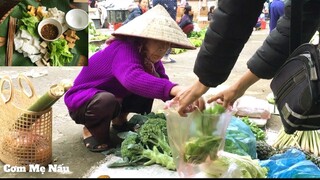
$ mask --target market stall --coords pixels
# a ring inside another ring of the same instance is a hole
[[[96,28],[113,28],[115,24],[122,22],[126,19],[129,13],[128,9],[131,4],[135,4],[133,0],[125,0],[119,1],[113,0],[109,0],[107,1],[101,1],[97,2],[96,7],[92,8],[89,11],[89,15],[95,24]]]

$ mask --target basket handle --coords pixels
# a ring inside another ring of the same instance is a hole
[[[12,81],[10,77],[8,76],[4,76],[1,78],[0,85],[0,94],[2,99],[4,103],[6,103],[10,101],[13,95]],[[8,97],[5,96],[3,92],[4,88],[4,84],[7,83],[9,84],[9,93]]]
[[[22,74],[19,74],[18,76],[18,80],[19,86],[21,90],[28,98],[32,98],[35,94],[34,86],[33,86],[31,81],[26,76]],[[25,90],[27,89],[23,86],[22,81],[25,81],[29,87],[31,92],[29,94],[28,91]]]

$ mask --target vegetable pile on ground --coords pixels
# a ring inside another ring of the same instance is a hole
[[[108,39],[111,36],[107,34],[103,34],[96,29],[93,22],[91,22],[93,21],[89,22],[88,26],[89,36],[89,42],[96,41],[104,41]]]
[[[306,155],[306,159],[311,161],[315,164],[320,168],[320,162],[319,153],[318,155],[319,151],[316,150],[320,147],[318,146],[319,136],[318,131],[298,131],[291,135],[285,133],[283,128],[279,131],[279,135],[275,141],[272,145],[267,144],[265,141],[257,141],[257,151],[258,159],[262,160],[266,160],[270,158],[272,156],[277,154],[281,154],[287,151],[288,149],[293,148],[297,149],[304,153]]]
[[[260,127],[259,128],[257,124],[252,121],[249,120],[249,117],[242,117],[241,119],[244,123],[248,125],[255,136],[257,141],[260,140],[265,140],[266,138],[266,134]]]
[[[205,36],[207,29],[205,28],[203,29],[202,29],[199,31],[192,31],[190,36],[189,39],[191,42],[195,47],[199,47],[201,46]]]
[[[206,28],[205,28],[198,31],[193,31],[191,32],[189,37],[188,38],[192,44],[196,47],[200,47],[201,46],[205,36],[206,30]],[[179,54],[187,51],[186,49],[176,48],[172,48],[171,54]]]
[[[259,160],[267,160],[274,155],[284,153],[296,143],[291,144],[280,148],[274,147],[266,142],[266,135],[264,131],[246,117],[242,117],[236,122],[241,122],[239,128],[244,129],[243,126],[247,125],[245,132],[251,132],[250,136],[255,143],[250,149],[256,150],[257,155],[254,157],[247,155],[239,154],[235,148],[227,148],[231,151],[223,151],[217,152],[222,149],[218,146],[224,138],[213,133],[212,125],[204,118],[197,118],[191,131],[193,136],[183,143],[183,150],[181,160],[185,163],[192,164],[199,167],[202,173],[204,173],[204,177],[224,177],[265,178],[268,174],[268,168],[259,164]],[[145,166],[157,164],[169,170],[176,170],[177,168],[172,156],[172,151],[168,143],[167,124],[165,115],[162,113],[157,114],[151,113],[147,115],[134,115],[128,123],[139,124],[138,128],[136,132],[128,132],[122,143],[119,151],[122,159],[107,166],[111,168],[129,166]],[[320,163],[320,159],[316,155],[301,149],[301,146],[295,147],[306,154],[306,159],[310,160],[319,167]],[[220,114],[224,112],[224,109],[218,106],[213,106],[215,107],[204,110],[203,114]],[[310,132],[298,132],[301,134],[296,134],[295,138],[301,137],[303,134],[310,139],[311,137],[318,138],[311,130]],[[238,138],[236,142],[242,141],[238,147],[248,145],[247,138]],[[291,142],[290,138],[284,139],[284,135],[280,135],[279,139]],[[231,132],[237,132],[236,131],[226,131],[226,137]],[[246,136],[243,134],[238,134],[238,136]],[[209,156],[211,161],[207,161]],[[243,149],[247,151],[248,147]]]
[[[226,152],[222,152],[218,157],[217,159],[213,161],[208,164],[204,164],[201,168],[201,170],[205,173],[207,177],[212,178],[226,177],[229,178],[266,178],[267,173],[268,169],[259,165],[259,160],[255,159],[252,159],[248,156],[243,156]]]
[[[161,165],[169,170],[175,170],[176,168],[175,164],[172,157],[172,153],[168,141],[166,122],[165,116],[162,114],[154,114],[142,117],[144,122],[140,123],[141,125],[136,132],[129,132],[121,144],[121,154],[122,160],[111,164],[107,167],[113,168],[116,167],[131,166],[142,165],[146,166],[150,165],[155,164]]]
[[[111,35],[101,33],[101,32],[96,29],[93,22],[92,21],[88,23],[89,40],[89,57],[91,56],[96,52],[100,50],[105,46],[105,42]]]

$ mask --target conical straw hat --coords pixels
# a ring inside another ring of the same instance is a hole
[[[162,5],[158,4],[143,14],[135,18],[126,24],[120,27],[111,34],[114,35],[120,35],[140,37],[153,39],[157,40],[166,41],[172,43],[171,47],[175,48],[192,49],[196,49],[189,40],[186,35],[178,25],[171,17],[164,7]]]

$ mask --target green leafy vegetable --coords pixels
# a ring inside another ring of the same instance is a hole
[[[209,154],[211,160],[213,160],[217,158],[217,156],[216,156],[220,146],[222,138],[219,136],[203,136],[199,137],[191,137],[185,145],[184,160],[185,162],[195,164],[199,164],[205,161]]]
[[[49,51],[50,55],[51,63],[52,66],[64,66],[71,62],[73,58],[73,54],[69,51],[69,48],[65,39],[61,39],[60,37],[60,39],[50,42],[48,46]]]
[[[171,149],[168,142],[167,133],[166,120],[165,120],[161,118],[150,118],[141,126],[138,132],[141,137],[141,141],[149,147],[155,146],[157,147],[163,152],[167,154],[171,155]]]
[[[225,108],[221,105],[216,103],[213,107],[210,107],[204,110],[204,114],[219,115],[225,112]]]
[[[193,123],[195,130],[194,136],[188,139],[185,145],[184,153],[183,158],[184,156],[184,161],[188,163],[199,164],[205,161],[208,156],[210,156],[211,160],[215,159],[218,152],[223,139],[220,134],[215,134],[218,129],[217,125],[221,115],[226,110],[223,106],[218,104],[214,104],[214,106],[204,110],[203,113],[198,113]]]
[[[266,133],[253,122],[249,120],[249,117],[242,117],[241,119],[244,123],[248,125],[256,138],[256,140],[265,140],[266,138]]]
[[[268,171],[266,167],[261,167],[258,160],[256,159],[251,159],[250,156],[242,156],[235,154],[224,152],[224,153],[220,155],[217,159],[204,167],[201,170],[206,173],[208,177],[213,178],[221,177],[222,175],[226,176],[230,176],[234,178],[266,178]]]
[[[130,118],[129,122],[133,122],[133,121],[142,123],[141,127],[139,128],[137,133],[132,133],[128,134],[121,144],[121,155],[124,161],[112,163],[109,167],[116,167],[137,165],[141,164],[146,166],[153,164],[158,164],[170,170],[175,170],[176,168],[174,161],[173,161],[171,149],[168,142],[166,120],[162,118],[163,114],[151,114],[143,116],[139,115],[132,120]],[[144,119],[147,118],[147,120]]]
[[[38,38],[39,36],[37,30],[37,26],[39,22],[38,18],[36,16],[32,16],[25,12],[23,12],[23,16],[20,20],[19,22],[18,20],[18,25],[20,30],[25,30],[31,34],[33,36]]]

